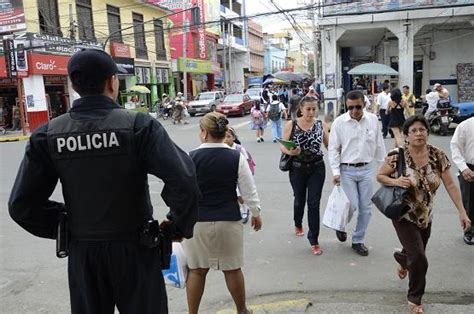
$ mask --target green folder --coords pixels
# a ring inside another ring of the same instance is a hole
[[[283,145],[286,149],[290,150],[297,147],[299,146],[293,141],[286,140],[277,138],[277,141]]]

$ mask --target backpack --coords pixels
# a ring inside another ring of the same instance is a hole
[[[277,121],[281,118],[280,103],[272,104],[274,103],[270,104],[270,109],[268,114],[268,118],[273,121]]]
[[[251,155],[248,151],[247,151],[246,150],[248,158],[247,160],[250,170],[253,176],[255,173],[255,167],[256,165]],[[242,153],[242,146],[238,144],[236,146],[236,150]]]

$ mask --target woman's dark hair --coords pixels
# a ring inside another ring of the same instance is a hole
[[[358,99],[362,100],[363,103],[364,101],[364,95],[362,91],[358,90],[352,90],[346,94],[346,99],[354,100],[358,100]]]
[[[399,88],[396,88],[392,90],[390,94],[391,100],[398,104],[400,104],[402,99],[402,94]]]
[[[261,110],[260,107],[260,102],[256,102],[255,105],[255,110]]]
[[[406,120],[403,125],[403,129],[402,130],[404,135],[407,136],[408,134],[409,129],[414,123],[418,122],[422,123],[429,133],[429,124],[425,117],[422,115],[418,115],[420,114],[412,116],[411,116],[408,118]]]
[[[228,127],[228,130],[231,134],[234,140],[233,139],[234,143],[241,145],[239,144],[241,144],[240,140],[239,140],[234,128],[230,127]]]
[[[273,94],[272,97],[272,101],[277,101],[279,98],[280,97],[276,94]]]

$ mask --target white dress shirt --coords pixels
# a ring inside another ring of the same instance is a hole
[[[380,92],[377,97],[377,102],[379,106],[379,110],[380,109],[386,110],[388,107],[388,105],[391,100],[390,93]]]
[[[428,107],[427,112],[432,112],[437,110],[437,104],[439,99],[440,99],[439,95],[436,91],[432,91],[426,95],[426,100],[428,104]]]
[[[351,118],[348,111],[346,113],[336,118],[332,124],[330,130],[328,153],[329,162],[334,176],[340,175],[340,163],[369,163],[373,161],[383,162],[385,157],[386,152],[379,123],[377,117],[373,114],[365,111],[360,121]]]
[[[241,153],[240,155],[238,173],[238,179],[237,186],[240,192],[240,195],[243,199],[245,204],[249,207],[253,217],[258,217],[260,214],[260,201],[258,196],[257,191],[252,174],[247,161]],[[214,148],[223,148],[234,149],[223,143],[202,143],[197,149]]]
[[[467,163],[474,165],[474,117],[471,117],[458,125],[451,140],[451,148],[452,158],[458,169],[462,172],[468,168]]]

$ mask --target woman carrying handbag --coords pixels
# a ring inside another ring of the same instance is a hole
[[[424,313],[422,305],[422,299],[425,289],[428,264],[425,250],[431,232],[433,200],[437,190],[442,182],[454,204],[458,210],[461,227],[465,230],[469,229],[471,223],[464,208],[459,190],[455,184],[449,169],[450,164],[445,152],[427,143],[429,130],[428,123],[423,116],[417,115],[408,118],[403,126],[403,133],[406,139],[406,144],[404,148],[404,154],[406,166],[406,176],[397,176],[397,166],[398,154],[389,155],[378,173],[377,180],[382,184],[388,186],[398,186],[408,190],[405,199],[407,210],[400,219],[392,220],[395,229],[403,248],[401,252],[394,252],[394,258],[399,264],[397,272],[400,279],[404,279],[409,274],[408,305],[411,313]]]

